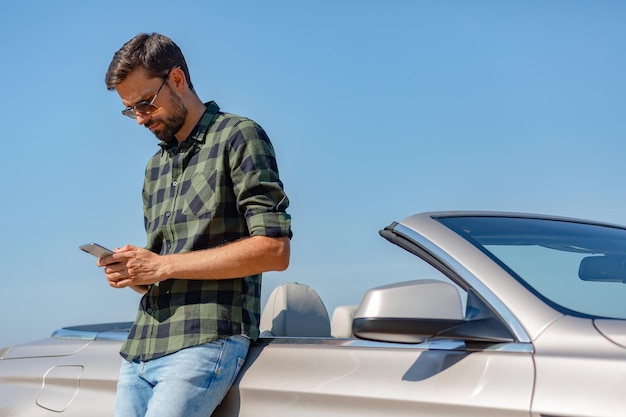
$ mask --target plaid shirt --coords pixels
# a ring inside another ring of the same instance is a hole
[[[248,236],[291,237],[291,218],[285,211],[289,203],[279,177],[274,151],[269,139],[261,127],[252,120],[220,112],[216,102],[208,102],[206,111],[190,136],[180,144],[174,139],[161,143],[162,150],[151,158],[147,165],[143,191],[145,228],[147,233],[147,249],[163,255],[217,247]],[[182,349],[232,335],[246,334],[254,341],[259,333],[261,278],[259,274],[235,279],[207,280],[170,279],[151,285],[141,300],[137,315],[126,342],[121,349],[121,356],[132,361],[145,361],[164,356]]]

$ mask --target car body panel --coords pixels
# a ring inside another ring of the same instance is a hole
[[[117,380],[122,359],[118,354],[122,341],[82,342],[82,348],[72,355],[54,356],[35,355],[31,346],[18,346],[13,349],[14,358],[3,357],[0,361],[0,416],[33,417],[60,415],[82,416],[113,415]],[[43,348],[41,352],[54,351],[62,351],[72,344],[72,340],[50,339],[35,345]],[[98,409],[98,414],[94,414],[94,404]]]
[[[0,355],[0,360],[43,357],[70,356],[76,354],[88,346],[89,342],[78,340],[61,340],[53,341],[50,339],[44,339],[19,346],[10,347]]]
[[[621,320],[599,319],[594,320],[594,325],[599,332],[612,342],[622,347],[626,347],[626,321]]]
[[[457,341],[440,341],[415,345],[366,342],[354,339],[338,340],[284,340],[274,339],[262,347],[249,366],[243,370],[236,389],[232,390],[214,416],[338,416],[459,416],[528,416],[534,380],[534,372],[531,354],[523,349],[491,350],[469,350]],[[515,372],[516,378],[510,378],[511,372]]]
[[[537,380],[532,410],[540,415],[575,416],[595,416],[616,417],[625,415],[626,406],[626,349],[615,344],[600,334],[593,325],[592,320],[572,317],[564,317],[548,328],[534,343]],[[563,340],[571,340],[565,350]],[[571,335],[577,335],[574,340]]]

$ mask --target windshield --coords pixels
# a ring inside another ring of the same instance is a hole
[[[549,304],[567,314],[598,317],[626,319],[626,230],[621,228],[568,221],[515,217],[473,216],[469,217],[444,217],[436,219],[480,249],[506,269],[519,281]]]

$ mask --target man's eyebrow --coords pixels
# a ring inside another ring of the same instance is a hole
[[[142,95],[143,98],[139,99],[139,100],[132,104],[128,105],[122,101],[123,105],[124,105],[127,107],[133,107],[142,102],[148,101],[148,102],[153,98],[155,94],[153,93],[146,98],[146,95]],[[150,94],[149,92],[148,94]]]

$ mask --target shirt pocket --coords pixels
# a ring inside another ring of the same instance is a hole
[[[201,218],[210,217],[215,212],[218,199],[218,191],[216,188],[216,175],[203,172],[197,172],[192,175],[190,179],[184,181],[181,191],[183,204],[182,205],[182,213],[187,216]]]

